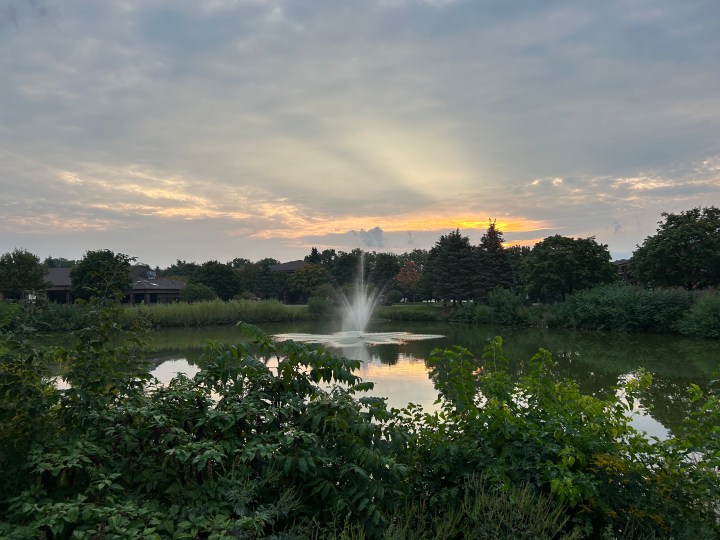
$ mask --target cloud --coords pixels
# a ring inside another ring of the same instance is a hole
[[[377,226],[367,230],[362,229],[357,232],[353,231],[361,240],[364,246],[370,248],[383,248],[385,245],[385,241],[383,235],[383,230]]]
[[[53,246],[76,245],[85,234],[121,243],[122,233],[138,238],[147,233],[165,245],[201,252],[234,248],[283,259],[296,257],[313,242],[345,248],[368,242],[389,251],[431,246],[439,235],[459,227],[477,237],[494,217],[510,242],[535,238],[542,232],[600,237],[626,251],[653,230],[661,211],[678,211],[718,198],[720,109],[719,36],[715,2],[638,1],[523,3],[412,0],[362,3],[255,0],[215,0],[199,3],[170,1],[93,3],[72,0],[59,4],[14,1],[15,18],[0,10],[0,104],[0,187],[4,252],[31,237],[45,251],[42,234],[54,237]]]

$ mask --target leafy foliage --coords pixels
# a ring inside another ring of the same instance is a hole
[[[688,423],[686,436],[665,441],[648,440],[630,427],[628,415],[637,397],[651,384],[650,376],[641,374],[605,398],[582,395],[574,382],[555,378],[551,354],[541,349],[531,360],[532,372],[515,382],[509,375],[500,337],[489,343],[480,359],[463,349],[435,351],[431,374],[441,395],[442,411],[433,415],[408,414],[405,425],[417,435],[410,450],[414,466],[410,473],[415,489],[427,503],[429,515],[451,508],[466,492],[466,480],[479,475],[495,485],[524,489],[527,485],[566,506],[569,522],[589,537],[663,537],[712,538],[720,532],[716,506],[718,501],[717,436],[720,414],[713,399],[694,389],[700,407]],[[701,463],[688,459],[693,447],[702,453]]]
[[[37,256],[23,249],[16,249],[12,252],[3,254],[0,258],[0,292],[5,298],[21,300],[24,294],[36,292],[44,292],[48,285],[44,280],[46,269]]]
[[[616,272],[610,261],[610,254],[606,245],[598,244],[593,237],[576,239],[557,235],[546,238],[536,245],[522,263],[522,277],[529,293],[532,297],[547,301],[563,300],[574,291],[612,282],[616,279]]]
[[[394,280],[405,294],[413,301],[414,301],[418,283],[422,276],[422,270],[419,264],[411,260],[407,260],[394,277]]]
[[[701,297],[677,323],[676,326],[680,333],[687,335],[708,338],[720,338],[720,295],[715,294]]]
[[[180,300],[189,303],[196,302],[211,301],[217,299],[217,293],[210,287],[202,283],[189,283],[180,291]]]
[[[624,284],[611,284],[576,292],[569,296],[566,302],[557,305],[553,310],[557,325],[577,329],[629,332],[671,332],[693,303],[693,297],[683,290],[648,290]]]
[[[233,346],[210,341],[202,359],[203,368],[193,379],[179,375],[165,387],[150,379],[142,360],[142,330],[118,347],[116,316],[110,308],[89,312],[75,347],[46,350],[34,345],[33,311],[17,306],[1,320],[0,376],[0,536],[11,538],[446,538],[489,537],[536,538],[623,537],[716,538],[720,530],[717,510],[720,499],[720,407],[717,394],[690,387],[693,408],[675,438],[649,441],[631,428],[627,414],[652,381],[642,372],[606,397],[582,395],[576,383],[556,378],[551,353],[542,349],[530,360],[531,372],[518,380],[512,376],[499,336],[489,341],[480,357],[461,347],[435,351],[428,362],[439,396],[440,411],[428,413],[416,406],[387,410],[384,400],[362,395],[373,386],[354,375],[360,363],[294,342],[276,342],[253,326],[240,324],[243,340]],[[53,384],[51,367],[58,365],[67,388],[59,389]]]
[[[94,299],[113,302],[122,300],[129,292],[132,284],[130,272],[131,262],[135,259],[121,253],[116,254],[109,250],[87,251],[82,260],[73,266],[70,275],[72,296],[76,299],[90,300]]]
[[[198,270],[194,273],[193,283],[199,283],[211,288],[219,298],[226,301],[231,299],[240,292],[240,280],[236,271],[228,264],[224,264],[214,260],[203,263]]]
[[[663,212],[664,222],[660,222],[656,234],[645,239],[643,245],[637,248],[632,257],[632,269],[637,279],[642,283],[648,283],[655,286],[680,287],[691,290],[720,285],[720,208],[712,206],[704,208],[696,208],[676,214]]]
[[[324,284],[329,284],[330,278],[325,268],[317,263],[308,263],[290,276],[288,282],[291,291],[299,295],[305,299],[309,298],[318,287]]]

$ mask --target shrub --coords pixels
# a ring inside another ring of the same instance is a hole
[[[393,289],[388,292],[385,296],[385,301],[386,305],[391,305],[400,302],[404,295],[398,289]]]
[[[563,303],[552,306],[552,312],[559,326],[579,329],[628,332],[663,332],[672,331],[677,322],[690,306],[693,299],[691,295],[681,290],[649,290],[622,284],[613,284],[576,292]]]
[[[685,335],[707,338],[720,338],[720,295],[705,296],[699,299],[683,317],[678,322],[676,326],[679,332]]]
[[[631,427],[628,412],[633,410],[634,400],[652,384],[648,374],[629,381],[615,394],[604,398],[582,395],[576,382],[556,378],[550,353],[541,349],[531,360],[532,372],[516,381],[508,374],[509,361],[503,357],[501,338],[495,338],[487,345],[481,359],[461,348],[434,351],[431,374],[440,394],[442,412],[419,417],[410,407],[405,412],[409,428],[417,430],[418,439],[412,447],[412,492],[426,499],[428,516],[443,512],[462,496],[466,479],[479,474],[497,484],[522,489],[527,485],[566,506],[570,524],[577,525],[587,537],[656,538],[713,538],[720,533],[720,522],[717,512],[720,495],[717,425],[720,421],[720,410],[716,396],[704,396],[698,387],[691,389],[697,406],[685,425],[683,436],[664,441],[650,441]]]
[[[207,285],[200,283],[188,283],[182,290],[180,294],[180,301],[190,303],[196,302],[209,301],[217,299],[217,295],[213,289]]]
[[[524,324],[527,322],[521,309],[525,303],[524,298],[518,293],[506,288],[496,287],[490,293],[488,303],[492,310],[495,323],[502,325],[514,326],[520,324]]]
[[[308,299],[307,308],[310,318],[316,320],[329,318],[335,313],[336,309],[334,301],[331,298],[314,296]]]

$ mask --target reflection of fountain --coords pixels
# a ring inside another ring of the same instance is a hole
[[[414,334],[406,332],[388,332],[378,333],[366,332],[367,325],[377,305],[381,295],[381,291],[375,291],[366,281],[364,277],[364,254],[360,255],[358,272],[350,299],[343,295],[345,306],[343,313],[342,331],[331,334],[312,334],[294,333],[278,334],[274,337],[280,341],[291,340],[307,343],[316,343],[342,349],[344,356],[355,359],[365,360],[369,358],[367,345],[401,344],[408,341],[440,338],[443,335],[423,334]]]

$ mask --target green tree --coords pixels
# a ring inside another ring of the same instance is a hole
[[[505,249],[508,256],[510,269],[511,281],[510,287],[516,289],[520,287],[522,283],[521,269],[523,260],[531,253],[531,248],[527,246],[511,246]]]
[[[400,270],[400,262],[396,255],[389,253],[375,253],[372,258],[368,276],[368,281],[380,289],[392,287],[394,278]]]
[[[419,265],[421,269],[427,262],[429,254],[429,251],[424,249],[415,249],[410,252],[407,252],[400,256],[400,259],[404,261],[409,260],[414,262]]]
[[[37,256],[23,249],[16,248],[13,252],[9,252],[0,256],[0,292],[7,299],[22,299],[25,294],[43,291],[49,286],[44,280],[46,269]]]
[[[191,281],[193,280],[201,266],[194,262],[187,262],[187,261],[178,259],[175,263],[162,271],[162,276],[175,276],[184,278]]]
[[[68,259],[63,257],[53,257],[49,256],[44,259],[43,264],[48,268],[71,268],[75,265],[77,261]]]
[[[181,301],[190,303],[204,301],[208,301],[217,299],[217,296],[214,290],[210,287],[201,283],[190,283],[184,287],[180,293],[180,299]]]
[[[230,264],[237,273],[239,281],[239,288],[241,292],[254,294],[254,285],[256,277],[259,271],[258,265],[246,259],[235,258]]]
[[[475,260],[474,251],[467,237],[460,234],[459,229],[448,234],[441,236],[429,253],[427,263],[423,273],[427,288],[433,296],[444,301],[461,302],[473,297],[473,289],[475,269]]]
[[[640,282],[656,286],[681,287],[687,290],[701,289],[720,285],[720,208],[712,206],[704,208],[696,208],[676,214],[663,213],[664,221],[660,222],[656,234],[645,239],[644,243],[636,249],[631,259],[632,271]]]
[[[257,270],[254,279],[253,287],[252,291],[260,298],[271,298],[276,297],[279,293],[280,277],[271,271],[270,267],[275,264],[279,264],[279,261],[272,259],[263,259],[255,263]]]
[[[482,237],[476,253],[477,259],[477,269],[475,277],[475,287],[477,298],[487,298],[492,290],[498,287],[508,288],[512,286],[513,279],[510,255],[503,245],[504,239],[502,232],[497,227],[495,221],[491,221],[486,232]]]
[[[333,260],[331,266],[331,274],[335,281],[335,283],[341,287],[353,283],[357,275],[359,264],[362,256],[362,252],[359,248],[348,253],[340,251]]]
[[[322,257],[320,253],[316,247],[312,247],[311,252],[308,256],[306,256],[304,260],[309,263],[317,264],[321,264],[322,260]]]
[[[330,278],[326,270],[319,264],[310,262],[289,276],[288,281],[288,285],[291,292],[300,296],[302,300],[306,301],[314,292],[319,286],[329,283]]]
[[[240,281],[237,272],[228,264],[221,263],[215,260],[211,260],[203,263],[193,279],[193,283],[201,283],[211,288],[219,298],[226,301],[231,299],[240,292]]]
[[[87,251],[84,256],[72,269],[70,273],[71,283],[71,293],[75,299],[89,300],[94,299],[105,301],[121,301],[130,291],[132,285],[131,272],[131,262],[136,259],[121,253],[115,253],[110,250]]]
[[[612,282],[616,280],[616,272],[610,261],[610,254],[606,245],[598,244],[594,237],[575,239],[558,235],[554,235],[537,244],[523,262],[522,267],[523,280],[528,292],[532,297],[545,301],[563,300],[574,291]]]

